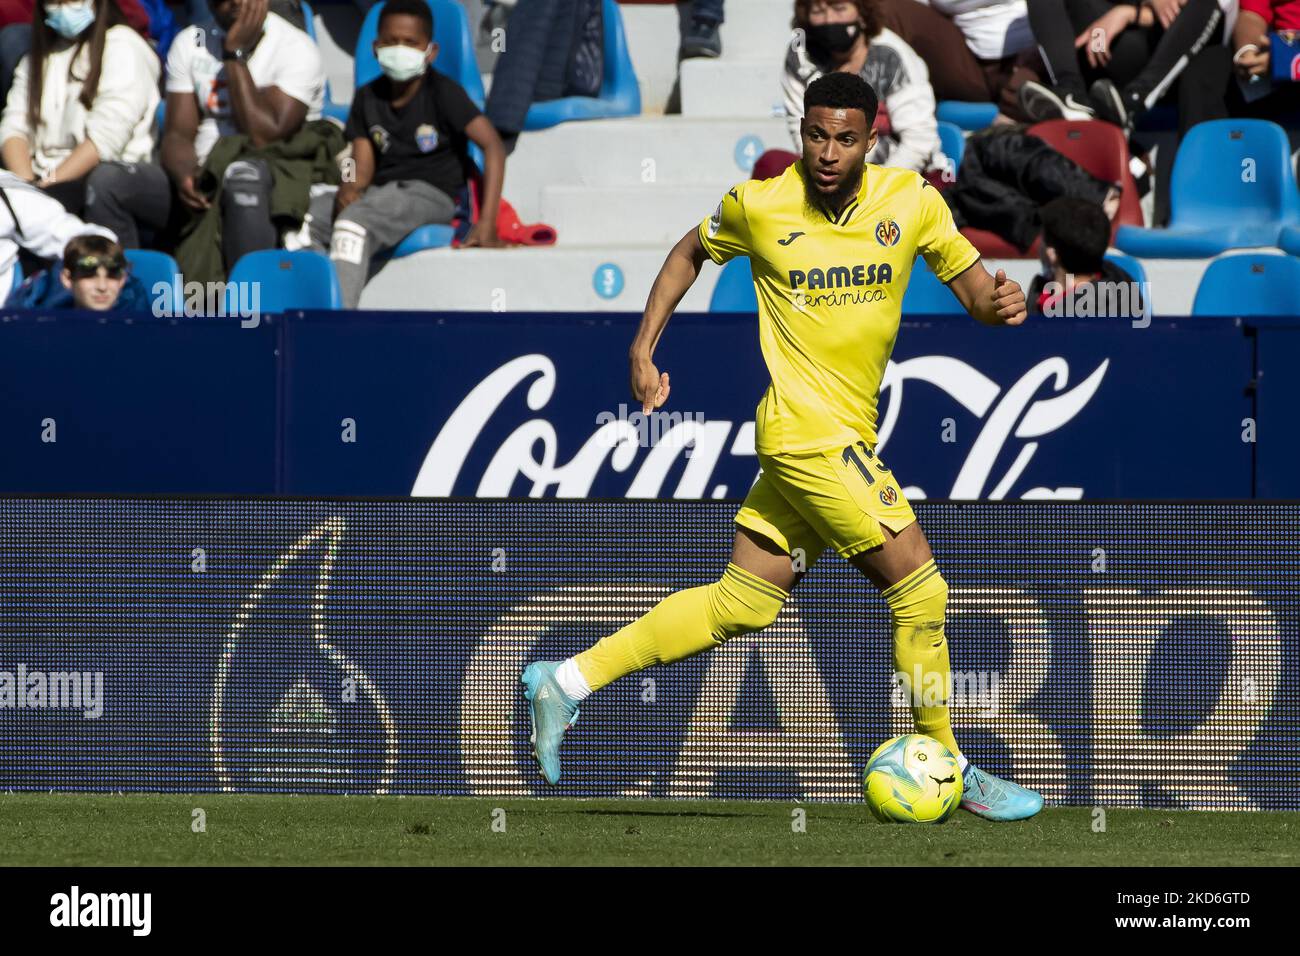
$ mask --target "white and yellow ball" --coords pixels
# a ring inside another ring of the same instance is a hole
[[[963,790],[963,781],[957,760],[945,745],[930,737],[918,734],[908,734],[886,741],[872,755],[865,768],[863,781],[866,801],[873,815],[883,822],[916,823],[941,823],[952,815],[960,803]]]

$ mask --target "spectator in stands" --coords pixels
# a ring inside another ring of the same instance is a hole
[[[1158,101],[1179,77],[1187,63],[1220,33],[1225,18],[1220,4],[1236,0],[1060,0],[1029,0],[1030,19],[1052,78],[1052,84],[1029,82],[1020,90],[1025,111],[1035,120],[1059,117],[1074,119],[1102,118],[1131,131],[1142,114]],[[1179,133],[1210,116],[1205,98],[1194,94],[1193,84],[1179,84]]]
[[[1117,298],[1096,296],[1097,289],[1088,291],[1085,287],[1102,283],[1132,283],[1133,279],[1124,269],[1104,259],[1111,233],[1111,223],[1102,207],[1093,202],[1062,196],[1047,203],[1039,209],[1042,225],[1040,255],[1043,271],[1033,279],[1026,297],[1031,313],[1053,315],[1095,315],[1099,313],[1078,307],[1081,296],[1092,295],[1093,301],[1114,302]],[[1142,314],[1141,295],[1120,298],[1136,316]],[[1067,297],[1075,300],[1069,308],[1066,303]]]
[[[161,150],[161,168],[144,165],[121,171],[101,187],[108,195],[101,203],[113,211],[113,225],[127,235],[137,232],[131,222],[160,229],[167,223],[173,189],[187,220],[177,252],[187,275],[204,282],[220,277],[244,253],[277,246],[280,226],[272,217],[276,209],[297,210],[296,229],[308,205],[308,190],[327,165],[337,171],[324,126],[331,126],[342,149],[342,135],[329,123],[320,124],[325,77],[319,50],[307,34],[268,10],[268,0],[208,0],[218,29],[189,26],[173,43],[166,67],[166,119]]]
[[[1269,32],[1300,31],[1300,0],[1243,0],[1228,46],[1207,46],[1189,63],[1183,83],[1196,90],[1192,95],[1209,103],[1205,119],[1225,118],[1230,115],[1273,120],[1288,128],[1294,148],[1300,148],[1300,82],[1273,82],[1271,75],[1272,51]]]
[[[925,64],[906,42],[881,25],[880,0],[795,0],[794,33],[787,51],[782,80],[788,130],[797,149],[802,149],[800,129],[805,89],[812,81],[832,71],[856,73],[876,90],[881,105],[874,124],[879,133],[877,144],[865,159],[869,163],[911,169],[923,173],[936,164],[941,152],[935,113],[936,105]],[[798,157],[789,152],[787,165]]]
[[[118,162],[130,164],[148,162],[154,147],[153,131],[159,98],[160,62],[150,45],[125,21],[114,0],[75,0],[44,5],[44,21],[33,25],[31,52],[20,61],[0,123],[0,154],[7,170],[47,191],[71,212],[96,221],[95,211],[88,207],[87,184],[101,163]]]
[[[720,26],[724,21],[724,0],[690,0],[686,16],[682,23],[682,31],[679,55],[680,59],[695,58],[716,58],[721,55]]]
[[[75,236],[88,233],[115,238],[106,229],[86,223],[66,210],[58,201],[11,173],[0,171],[0,297],[6,297],[13,287],[14,267],[18,261],[19,251],[23,250],[40,259],[50,260],[61,256],[68,242]]]
[[[151,305],[149,292],[139,279],[131,275],[122,247],[116,242],[101,235],[83,234],[71,239],[65,248],[61,262],[35,275],[12,293],[6,303],[9,307],[55,309],[74,308],[92,311],[147,311]]]
[[[19,62],[31,49],[33,25],[39,26],[52,4],[42,4],[29,0],[0,0],[0,104],[6,103],[10,86]],[[125,22],[147,40],[151,38],[158,43],[160,56],[175,33],[175,24],[163,0],[115,0]]]
[[[940,99],[996,103],[999,109],[997,122],[1027,121],[1018,93],[1024,82],[1040,80],[1046,75],[1029,23],[1025,0],[884,0],[882,24],[909,44],[928,65],[933,89]]]
[[[378,23],[374,52],[384,75],[356,91],[345,134],[352,145],[355,176],[344,180],[337,193],[328,250],[338,272],[345,308],[357,308],[373,257],[394,247],[415,228],[432,223],[451,223],[472,162],[467,144],[478,144],[484,156],[481,214],[462,245],[492,247],[503,245],[496,232],[506,152],[493,127],[458,83],[431,67],[437,53],[431,12],[424,0],[387,0]],[[314,241],[323,246],[323,234],[316,230]]]

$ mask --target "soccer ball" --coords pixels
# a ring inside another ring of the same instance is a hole
[[[962,776],[956,759],[948,748],[933,738],[918,734],[908,734],[886,741],[873,753],[864,770],[864,790],[867,803],[873,815],[883,822],[916,823],[942,823],[954,813],[960,802],[963,790]]]

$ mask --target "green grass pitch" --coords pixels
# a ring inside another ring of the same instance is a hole
[[[940,827],[877,824],[862,804],[803,804],[805,832],[794,832],[796,804],[763,802],[214,795],[96,795],[0,793],[0,865],[676,865],[1152,865],[1277,865],[1293,863],[1299,819],[1289,813],[1218,813],[1107,809],[1104,832],[1094,832],[1092,808],[1054,808],[1027,822],[994,825],[962,811]],[[206,832],[194,832],[195,809],[204,811]]]

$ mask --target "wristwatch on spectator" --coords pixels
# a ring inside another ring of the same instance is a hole
[[[247,64],[248,55],[248,51],[243,48],[237,48],[234,50],[227,50],[223,48],[221,60],[226,61],[235,61]]]

